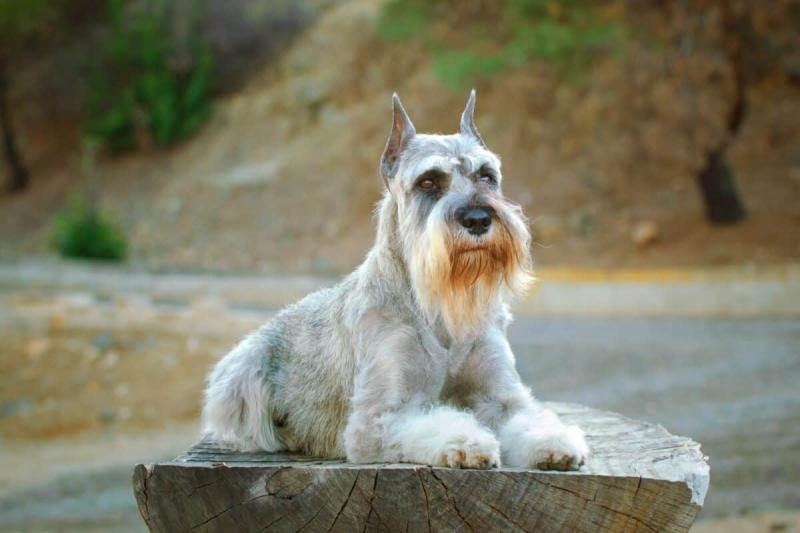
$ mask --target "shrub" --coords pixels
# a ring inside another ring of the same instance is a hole
[[[454,48],[445,43],[453,41],[448,38],[437,39],[435,35],[429,35],[431,11],[428,3],[421,6],[416,2],[391,1],[385,4],[378,19],[378,34],[388,40],[407,39],[421,37],[432,45],[434,70],[441,81],[448,86],[459,87],[472,83],[477,79],[489,77],[507,69],[523,67],[533,60],[543,60],[553,65],[566,77],[576,79],[597,54],[613,48],[623,35],[623,30],[619,25],[603,20],[590,0],[505,0],[497,23],[503,28],[494,34],[503,36],[492,41],[476,22],[475,27],[464,29],[472,32],[467,46]]]
[[[482,54],[468,50],[460,50],[442,49],[434,53],[433,64],[434,71],[442,82],[446,85],[456,88],[468,85],[476,78],[488,77],[508,68],[508,59],[503,56]]]
[[[86,134],[102,142],[113,151],[123,151],[136,146],[136,128],[143,128],[157,145],[164,146],[184,138],[195,132],[209,116],[211,91],[213,83],[214,63],[210,47],[199,30],[199,11],[193,12],[191,36],[179,54],[173,41],[167,4],[162,1],[146,2],[133,9],[126,9],[123,0],[108,0],[109,35],[100,48],[105,51],[89,65],[87,79],[89,88],[86,103]]]
[[[428,26],[430,18],[430,2],[423,0],[390,0],[383,5],[377,19],[377,30],[379,35],[386,40],[404,40],[412,38],[425,32]]]
[[[125,258],[127,250],[125,238],[118,228],[103,214],[99,211],[91,208],[82,200],[75,200],[64,210],[57,214],[54,220],[54,246],[62,256],[66,257],[118,261]]]

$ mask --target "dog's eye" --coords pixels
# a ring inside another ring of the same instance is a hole
[[[496,180],[494,176],[490,174],[486,173],[485,173],[479,176],[479,182],[491,185],[496,183]]]
[[[446,175],[442,172],[436,169],[432,169],[420,175],[415,182],[414,187],[427,193],[434,193],[446,188],[447,184]]]

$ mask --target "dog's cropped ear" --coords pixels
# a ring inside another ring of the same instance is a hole
[[[461,116],[460,129],[462,134],[472,137],[480,143],[483,147],[487,147],[480,135],[474,121],[474,113],[476,98],[476,93],[475,89],[472,89],[466,106]]]
[[[393,110],[393,120],[391,132],[381,159],[381,173],[388,186],[388,180],[394,176],[397,170],[397,166],[402,152],[410,140],[417,133],[403,106],[396,92],[392,96]]]

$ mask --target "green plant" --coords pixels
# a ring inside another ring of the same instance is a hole
[[[448,44],[453,40],[429,35],[430,3],[420,6],[415,2],[389,1],[384,7],[378,19],[378,34],[388,40],[408,39],[420,37],[431,44],[434,70],[441,81],[447,86],[458,87],[474,83],[476,79],[490,77],[508,69],[523,67],[533,60],[541,60],[550,63],[569,79],[577,79],[597,54],[613,49],[624,33],[620,25],[604,20],[599,16],[593,3],[586,0],[506,0],[498,23],[501,30],[495,32],[496,37],[492,38],[481,25],[470,29],[469,44],[458,48]]]
[[[427,30],[430,18],[430,2],[423,0],[390,0],[383,5],[377,20],[377,33],[386,40],[407,40],[423,33]]]
[[[456,88],[468,85],[474,79],[480,77],[489,77],[509,67],[507,58],[501,55],[494,55],[482,54],[468,50],[442,49],[434,52],[433,63],[434,71],[442,82],[446,85]]]
[[[137,128],[145,129],[156,144],[164,146],[193,134],[209,116],[214,75],[213,55],[199,28],[199,13],[194,11],[189,41],[182,48],[175,45],[170,26],[168,6],[164,1],[145,2],[134,9],[126,8],[123,0],[108,0],[109,35],[105,44],[106,53],[89,67],[86,130],[87,135],[101,141],[114,152],[134,147]],[[183,67],[174,67],[176,55],[181,55]]]
[[[76,199],[65,209],[57,214],[54,219],[53,244],[60,254],[65,257],[118,261],[125,258],[127,251],[127,245],[124,236],[114,223],[106,216],[96,209],[89,207],[85,201]]]
[[[570,16],[565,16],[560,19],[546,17],[532,21],[523,19],[515,26],[512,37],[503,49],[503,54],[510,65],[517,66],[525,64],[528,60],[539,59],[544,60],[556,66],[564,76],[575,79],[589,66],[598,53],[614,49],[615,44],[621,40],[624,32],[619,25],[608,23],[598,22],[587,7],[579,6],[578,0],[571,0],[563,3],[574,6]]]

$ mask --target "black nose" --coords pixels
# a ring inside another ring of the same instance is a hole
[[[481,235],[487,232],[491,224],[493,211],[490,207],[470,207],[458,209],[457,216],[458,222],[469,231],[472,235]]]

